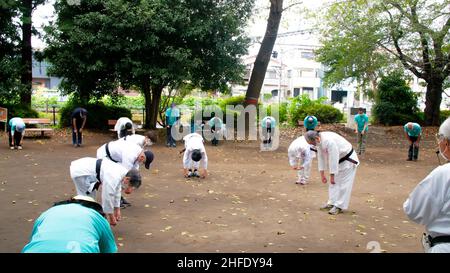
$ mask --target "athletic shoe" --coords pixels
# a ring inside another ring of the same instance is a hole
[[[9,148],[12,150],[14,150],[14,147],[12,146]]]
[[[22,146],[19,145],[18,148],[20,150],[22,150]]]
[[[336,215],[340,213],[342,213],[342,209],[339,208],[335,206],[333,206],[329,211],[328,213],[332,215]]]
[[[320,206],[320,210],[328,210],[333,208],[334,206],[330,204],[327,204],[323,205],[321,208]]]
[[[125,207],[131,206],[131,203],[130,203],[125,199],[122,197],[121,198],[120,207],[123,208],[127,208]]]
[[[300,179],[296,181],[295,184],[306,185],[307,183],[305,179]]]

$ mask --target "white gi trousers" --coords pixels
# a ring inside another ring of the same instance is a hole
[[[308,161],[310,162],[306,164],[304,164],[304,160],[302,157],[301,162],[301,164],[304,168],[300,170],[299,169],[297,173],[298,175],[298,179],[300,180],[307,181],[309,179],[311,171],[312,160]]]
[[[339,172],[335,176],[335,184],[329,184],[329,197],[328,204],[332,205],[345,210],[348,208],[350,200],[353,184],[357,169],[357,165],[346,160],[339,164]]]
[[[94,186],[98,179],[94,176],[85,175],[87,176],[82,176],[72,177],[72,179],[75,185],[76,189],[78,195],[88,196],[94,198],[92,199],[96,199],[96,194],[97,190],[90,189]]]
[[[450,253],[450,243],[442,243],[434,246],[427,251],[427,253]]]

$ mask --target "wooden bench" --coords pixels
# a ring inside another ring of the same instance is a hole
[[[115,124],[116,126],[117,120],[108,120],[108,126],[113,128],[109,128],[109,131],[114,132],[115,132],[114,128]],[[135,132],[144,132],[145,130],[146,129],[140,128],[135,128]],[[132,123],[133,121],[133,126],[136,127],[135,125],[139,122],[141,121],[137,121],[133,120]]]
[[[26,126],[25,132],[39,132],[40,130],[42,138],[44,136],[44,132],[49,132],[53,131],[53,128],[46,127],[51,125],[51,123],[50,119],[44,118],[24,118],[22,119],[26,125],[36,125],[36,128],[28,128],[28,126]]]
[[[114,131],[114,128],[114,127],[117,122],[117,120],[108,120],[108,126],[110,127],[112,126],[113,128],[109,128],[109,131]]]

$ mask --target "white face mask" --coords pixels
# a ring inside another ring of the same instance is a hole
[[[439,152],[440,154],[445,160],[450,161],[445,155],[444,153],[447,151],[448,147],[447,145],[444,151],[441,151],[441,147],[439,145]]]

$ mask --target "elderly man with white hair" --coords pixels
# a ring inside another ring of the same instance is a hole
[[[329,210],[329,214],[335,215],[340,213],[344,210],[348,208],[353,184],[359,162],[357,155],[352,146],[346,139],[334,132],[326,132],[308,131],[305,135],[306,141],[317,148],[318,165],[322,182],[327,184],[327,179],[325,176],[325,170],[328,168],[330,176],[329,195],[328,202],[320,209]]]
[[[450,253],[450,163],[448,163],[450,158],[450,117],[440,126],[438,135],[436,135],[439,148],[439,153],[447,162],[447,163],[434,169],[431,173],[420,182],[409,196],[403,205],[403,208],[407,216],[413,221],[425,226],[426,232],[422,239],[425,252],[432,253]]]

